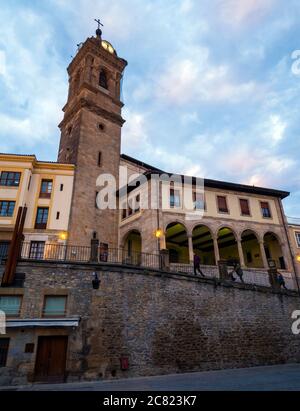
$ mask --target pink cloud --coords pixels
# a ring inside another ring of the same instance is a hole
[[[235,27],[240,27],[246,24],[252,24],[262,19],[265,15],[269,13],[276,1],[277,0],[222,0],[220,3],[220,15],[223,21],[228,24]]]

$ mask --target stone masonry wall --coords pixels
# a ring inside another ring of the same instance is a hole
[[[21,318],[40,318],[43,305],[43,296],[51,294],[68,294],[68,318],[79,314],[82,318],[79,329],[69,331],[69,341],[67,365],[69,381],[127,377],[265,365],[300,361],[300,337],[291,333],[291,313],[300,307],[299,296],[293,293],[274,294],[270,289],[239,284],[220,284],[211,279],[198,279],[188,275],[184,276],[112,266],[61,265],[45,263],[22,263],[17,271],[26,273],[26,277]],[[24,383],[32,379],[38,335],[65,335],[67,331],[49,329],[42,332],[37,330],[20,330],[7,333],[11,338],[11,350],[8,357],[8,367],[0,369],[0,384]],[[100,290],[92,290],[92,271],[97,271],[101,280]],[[120,371],[120,357],[129,357],[129,371]],[[35,353],[24,354],[24,343],[35,343]]]

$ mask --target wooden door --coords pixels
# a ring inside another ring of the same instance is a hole
[[[42,382],[62,382],[65,380],[66,362],[67,347],[68,341],[68,337],[64,336],[53,336],[49,337],[39,337],[38,344],[36,361],[35,374],[35,380]]]

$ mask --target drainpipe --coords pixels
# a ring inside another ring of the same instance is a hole
[[[294,257],[290,242],[289,232],[288,231],[287,222],[284,211],[282,203],[282,201],[279,197],[279,205],[281,216],[283,223],[284,228],[288,244],[288,246],[290,253],[295,276],[296,283],[299,295],[300,297],[300,288],[299,279],[297,275],[297,268],[296,266]]]

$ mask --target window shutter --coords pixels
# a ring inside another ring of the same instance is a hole
[[[228,210],[227,204],[226,197],[220,196],[218,196],[218,205],[219,211],[223,212],[227,212]]]
[[[241,211],[243,215],[250,215],[250,212],[248,200],[244,199],[241,199],[240,202],[241,207]]]

